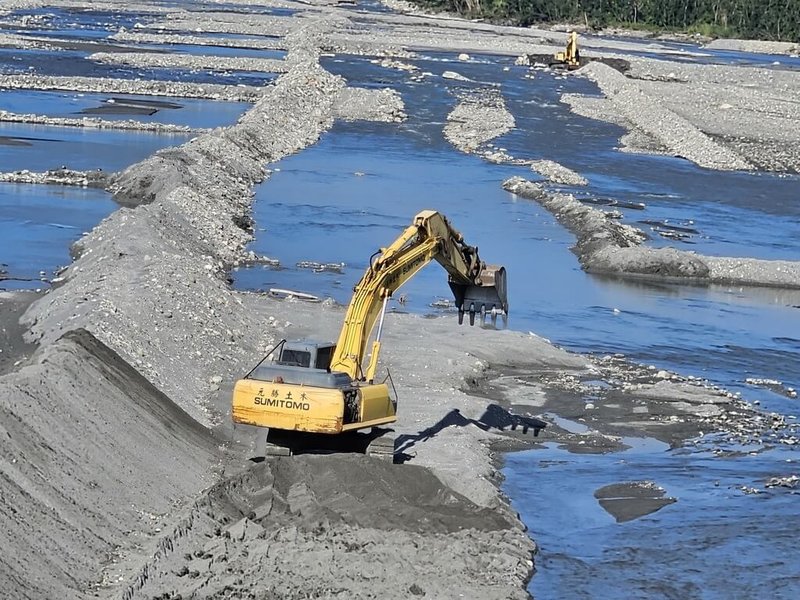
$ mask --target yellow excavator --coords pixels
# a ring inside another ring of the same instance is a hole
[[[580,54],[578,48],[578,37],[577,32],[571,31],[568,38],[565,50],[555,54],[554,59],[550,64],[551,67],[565,67],[569,70],[577,69],[581,66],[580,61]]]
[[[394,292],[434,259],[446,270],[461,324],[467,313],[472,326],[478,314],[484,323],[487,316],[507,318],[508,308],[505,267],[485,264],[480,258],[477,247],[469,246],[444,215],[427,209],[415,216],[412,223],[391,245],[376,252],[371,258],[369,267],[355,287],[338,340],[335,344],[308,340],[289,342],[283,340],[234,387],[232,402],[232,418],[235,423],[268,427],[266,454],[288,455],[308,447],[353,450],[352,439],[339,446],[345,434],[396,422],[396,397],[390,396],[391,377],[375,382],[387,305]],[[393,441],[379,429],[367,438],[366,452],[387,458],[393,455]],[[369,340],[377,322],[377,331],[366,363]]]

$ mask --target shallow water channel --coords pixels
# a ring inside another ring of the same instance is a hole
[[[510,275],[511,327],[524,331],[531,330],[571,349],[599,352],[623,352],[635,359],[737,386],[748,376],[780,378],[794,384],[800,368],[800,334],[800,294],[767,290],[624,284],[583,274],[569,249],[575,239],[537,204],[503,192],[499,184],[512,174],[536,178],[526,167],[496,165],[454,150],[442,137],[443,124],[454,103],[451,82],[433,77],[421,84],[404,84],[401,76],[359,59],[336,59],[326,66],[358,84],[380,79],[402,91],[411,119],[400,126],[362,123],[338,124],[313,147],[278,163],[270,179],[257,189],[254,215],[259,229],[252,249],[281,261],[282,268],[244,268],[235,274],[236,285],[246,289],[291,288],[346,302],[373,251],[391,242],[421,208],[435,208],[447,215],[471,243],[479,245],[484,260],[506,264]],[[797,215],[800,208],[790,198],[797,182],[775,177],[706,171],[679,160],[639,156],[615,151],[620,129],[574,115],[558,102],[560,91],[593,92],[593,85],[580,78],[561,79],[541,73],[531,82],[518,67],[501,76],[487,62],[449,64],[439,55],[416,61],[424,71],[435,73],[454,68],[477,81],[498,81],[519,127],[497,143],[519,158],[553,158],[589,177],[588,193],[617,198],[633,189],[650,190],[645,211],[631,211],[636,220],[670,211],[720,234],[705,236],[706,245],[724,254],[759,254],[775,258],[777,245],[789,255],[800,250]],[[449,293],[443,273],[432,266],[405,287],[409,310],[428,311],[430,302]],[[743,222],[753,211],[759,215],[746,236],[728,235],[715,216],[721,210],[737,213]],[[299,262],[346,263],[341,273],[318,273],[294,266]],[[753,178],[761,191],[756,197],[742,179]],[[723,186],[727,193],[711,194]]]
[[[796,544],[797,495],[777,486],[751,495],[741,489],[755,487],[775,475],[777,465],[796,473],[796,452],[783,450],[725,458],[701,447],[672,451],[654,440],[625,439],[632,449],[603,455],[571,454],[548,443],[547,448],[507,455],[504,488],[538,544],[537,571],[529,588],[537,600],[568,598],[581,599],[656,598],[721,600],[762,598],[795,599],[800,588]],[[641,518],[620,523],[603,509],[593,493],[609,483],[653,481],[677,501]]]

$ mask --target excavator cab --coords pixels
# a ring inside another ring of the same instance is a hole
[[[300,340],[292,342],[284,341],[275,350],[279,350],[278,357],[275,363],[279,365],[312,368],[323,370],[329,370],[332,356],[335,348],[335,344],[328,342],[329,343],[318,342],[311,340]]]

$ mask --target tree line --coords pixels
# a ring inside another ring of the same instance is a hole
[[[675,31],[696,32],[711,36],[777,40],[800,42],[800,0],[413,0],[421,6],[454,12],[472,18],[485,18],[527,26],[538,23],[577,22],[596,28],[616,25]]]

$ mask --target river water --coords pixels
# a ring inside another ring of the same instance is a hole
[[[540,206],[502,191],[500,182],[513,175],[538,179],[524,167],[495,165],[457,151],[443,139],[442,128],[460,90],[490,85],[501,91],[518,127],[495,143],[519,158],[552,158],[585,175],[591,183],[587,189],[566,189],[579,195],[645,204],[643,210],[623,209],[625,221],[646,228],[665,221],[695,230],[682,241],[665,240],[654,230],[651,245],[673,244],[711,254],[796,259],[800,243],[800,208],[797,177],[705,171],[678,159],[617,152],[620,128],[574,115],[559,100],[561,93],[597,94],[596,86],[583,79],[536,72],[533,79],[509,57],[477,56],[465,63],[446,53],[428,53],[412,61],[426,76],[419,82],[358,57],[326,57],[323,66],[357,86],[392,87],[401,93],[411,118],[403,124],[337,123],[315,146],[271,166],[273,176],[256,189],[254,251],[280,260],[281,268],[252,267],[234,272],[238,289],[291,288],[346,303],[371,254],[394,239],[420,209],[433,208],[446,214],[488,262],[503,263],[509,270],[510,328],[535,332],[568,349],[593,353],[622,352],[632,360],[710,379],[787,416],[797,413],[797,401],[745,383],[747,377],[770,378],[800,388],[800,295],[781,291],[621,283],[584,274],[569,248],[575,240]],[[541,548],[530,590],[538,598],[709,598],[796,597],[800,592],[793,532],[785,526],[798,516],[793,491],[762,486],[767,477],[797,473],[797,455],[788,446],[747,448],[721,459],[712,439],[672,451],[651,440],[630,440],[630,451],[602,455],[575,455],[547,443],[546,448],[507,456],[504,487]],[[69,260],[68,245],[115,207],[104,191],[0,184],[0,262],[9,273],[34,282],[0,281],[3,288],[40,286],[38,271],[49,274]],[[1,170],[69,168],[118,170],[186,137],[3,124],[0,134],[16,145],[0,145]],[[599,506],[593,491],[612,482],[652,480],[678,501],[642,518],[619,524]],[[2,91],[0,109],[65,117],[108,102],[103,95]],[[163,109],[152,117],[199,128],[231,123],[245,106],[167,99],[183,106],[185,111]],[[444,273],[432,265],[406,286],[406,310],[435,313],[432,303],[449,294]],[[95,19],[63,12],[50,21],[55,30],[83,40],[107,37],[122,21],[103,12]],[[156,75],[181,80],[254,83],[251,73],[226,78],[160,72]],[[75,63],[74,56],[57,64],[34,52],[25,57],[26,64],[49,73]],[[316,272],[295,266],[302,261],[344,264],[339,271]],[[456,82],[440,77],[445,70],[457,71],[473,82]],[[121,75],[110,66],[91,65],[92,73]],[[19,69],[10,57],[0,54],[3,69]],[[747,59],[720,52],[719,62]],[[761,488],[762,494],[747,494],[742,488]]]

